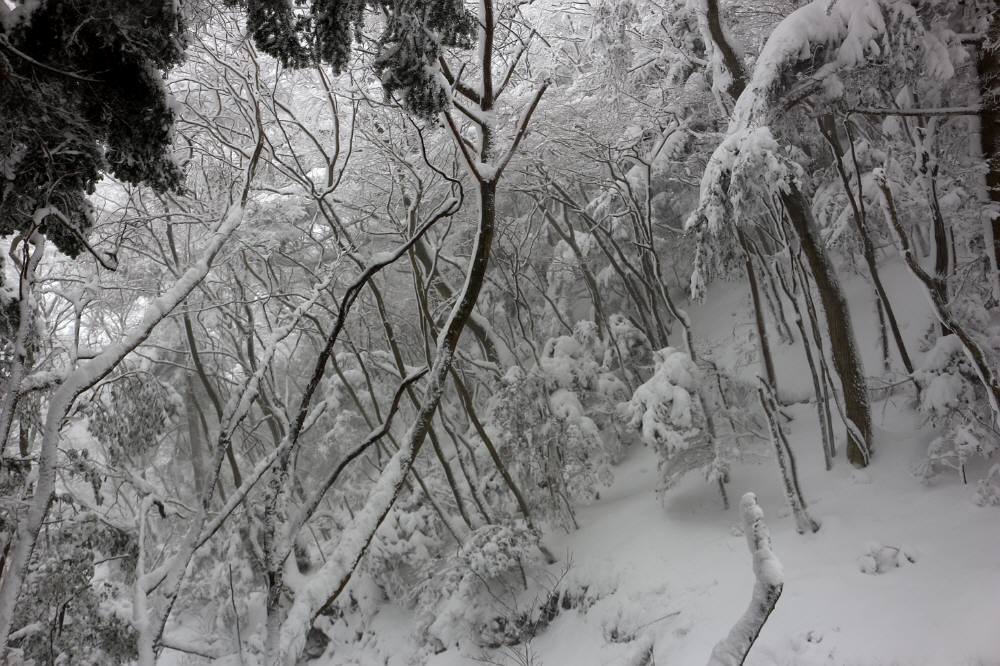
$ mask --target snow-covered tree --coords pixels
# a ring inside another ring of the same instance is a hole
[[[653,352],[654,370],[652,377],[636,388],[630,400],[620,405],[621,414],[631,428],[638,430],[645,443],[656,448],[659,455],[664,488],[669,488],[686,472],[698,470],[711,480],[724,473],[728,461],[716,459],[716,450],[704,432],[704,416],[696,396],[702,379],[702,373],[686,353],[669,347]]]
[[[939,338],[925,356],[920,368],[914,374],[914,379],[922,387],[919,408],[933,424],[944,431],[934,439],[929,447],[926,460],[919,466],[918,473],[928,482],[945,468],[956,470],[963,482],[967,482],[966,466],[970,459],[977,457],[989,459],[1000,450],[1000,438],[985,415],[990,413],[986,392],[958,337],[954,334]]]

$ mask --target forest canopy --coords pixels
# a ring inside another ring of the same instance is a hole
[[[968,602],[967,620],[941,643],[950,655],[1000,659],[977,619],[991,614],[989,599],[965,600],[959,588],[918,618],[916,598],[954,570],[987,589],[1000,484],[1000,11],[991,0],[477,0],[184,0],[0,0],[0,621],[0,662],[15,664],[339,664],[574,663],[696,663],[725,666],[822,651],[825,664],[875,655],[862,627],[886,607],[900,612],[911,633],[879,643],[879,659],[933,658],[930,624]],[[883,593],[837,569],[855,543],[849,575],[913,571],[908,595]],[[787,637],[803,617],[824,617],[837,632],[808,629],[790,648],[762,629],[773,622]],[[730,569],[755,580],[749,609],[742,589]],[[896,533],[939,547],[928,558]]]

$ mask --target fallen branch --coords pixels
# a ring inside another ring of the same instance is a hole
[[[771,541],[769,531],[763,520],[763,513],[758,504],[754,493],[745,493],[740,502],[744,530],[749,549],[753,557],[753,568],[756,580],[750,605],[725,638],[714,647],[707,666],[741,666],[780,597],[783,587],[783,567],[771,549]]]

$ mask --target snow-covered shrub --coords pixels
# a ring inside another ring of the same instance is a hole
[[[19,315],[17,291],[11,287],[4,284],[3,271],[0,269],[0,333],[4,334],[4,339],[10,340],[14,338],[18,325]]]
[[[609,643],[625,643],[640,642],[649,637],[650,627],[661,621],[680,614],[679,612],[664,614],[664,609],[669,603],[664,585],[656,585],[636,590],[609,598],[595,608],[590,613],[594,620],[599,622],[604,640]]]
[[[505,524],[483,526],[472,533],[459,550],[448,561],[444,570],[431,578],[418,590],[419,606],[425,613],[423,623],[429,639],[439,641],[444,645],[455,645],[467,640],[480,647],[494,647],[522,642],[538,631],[540,621],[547,623],[558,611],[558,590],[546,595],[540,610],[537,598],[532,598],[525,602],[524,595],[536,587],[534,580],[529,584],[528,573],[532,566],[542,562],[538,534],[520,520]]]
[[[978,423],[968,423],[955,425],[933,440],[929,446],[925,460],[918,465],[918,472],[925,481],[929,481],[943,469],[955,469],[961,477],[964,483],[967,482],[965,469],[969,461],[975,457],[990,458],[1000,449],[996,435]]]
[[[653,351],[652,346],[647,336],[625,316],[621,314],[615,314],[609,317],[608,325],[610,334],[614,340],[614,345],[608,345],[603,358],[603,367],[609,370],[621,370],[631,381],[640,381],[648,375],[653,363],[652,355]]]
[[[223,524],[217,537],[197,552],[190,567],[195,574],[187,578],[175,612],[178,617],[185,617],[198,624],[206,634],[233,641],[237,640],[237,626],[240,630],[244,650],[263,652],[265,637],[255,629],[265,626],[266,587],[260,581],[266,578],[262,534],[263,509],[256,503],[248,508],[249,516],[241,515],[237,521]]]
[[[548,516],[560,512],[559,506],[548,500],[548,495],[556,491],[547,480],[546,474],[549,468],[545,461],[549,448],[546,443],[550,436],[547,426],[547,396],[543,380],[536,372],[529,373],[515,366],[505,373],[489,405],[487,427],[501,457],[508,462],[511,472],[531,503]],[[493,483],[484,489],[487,501],[495,505],[509,502],[509,492],[499,483]]]
[[[955,412],[971,408],[976,402],[975,387],[977,382],[973,369],[965,357],[961,343],[957,336],[949,335],[939,338],[925,356],[922,366],[914,374],[914,378],[921,387],[920,411],[928,415],[936,421],[942,421],[952,417]]]
[[[8,663],[67,664],[93,666],[133,663],[135,656],[135,632],[122,613],[115,613],[115,606],[126,591],[126,585],[134,581],[136,543],[132,537],[103,523],[93,513],[83,512],[58,524],[46,534],[46,547],[36,549],[30,562],[20,603],[15,614],[14,627],[38,626],[38,631],[29,633],[13,647],[20,648],[22,661]],[[105,562],[100,566],[114,571],[98,579],[97,562]]]
[[[573,390],[588,390],[592,388],[600,370],[600,366],[596,358],[599,342],[596,337],[596,328],[592,322],[579,322],[574,328],[573,334],[548,339],[538,363],[541,374],[550,390],[561,388]]]
[[[167,430],[169,418],[176,409],[175,396],[149,374],[138,373],[124,373],[100,389],[94,399],[86,404],[84,411],[88,418],[88,430],[105,448],[109,462],[127,461],[136,464],[143,462],[148,463],[158,448],[160,435]]]
[[[406,493],[399,498],[376,533],[364,559],[363,568],[382,589],[390,599],[400,600],[409,595],[420,580],[425,579],[448,544],[445,540],[440,521],[427,501],[420,493]]]
[[[652,377],[636,389],[630,400],[619,405],[621,415],[629,427],[639,431],[643,441],[657,450],[663,475],[662,488],[668,488],[689,471],[700,468],[710,477],[715,467],[715,452],[705,436],[702,411],[697,396],[698,383],[702,380],[700,370],[686,353],[668,347],[653,353],[656,368]]]
[[[611,466],[620,456],[623,443],[628,438],[616,416],[616,405],[628,396],[628,389],[620,377],[598,362],[609,356],[593,322],[583,321],[574,326],[574,334],[548,339],[536,367],[528,371],[514,366],[505,374],[489,406],[487,426],[524,490],[547,515],[572,520],[572,504],[597,499],[600,489],[612,481]],[[624,359],[636,358],[626,346]]]
[[[977,483],[977,488],[975,496],[975,503],[980,506],[1000,506],[1000,463],[996,463],[991,466],[986,476]]]
[[[704,369],[702,386],[714,402],[717,434],[723,442],[722,451],[726,458],[717,464],[728,464],[729,460],[738,456],[741,460],[745,460],[748,454],[764,457],[770,457],[769,441],[760,438],[754,433],[765,432],[767,428],[766,417],[761,410],[758,395],[758,385],[751,379],[739,376],[715,366]]]
[[[531,505],[538,507],[542,514],[568,524],[572,524],[573,502],[592,500],[603,483],[610,482],[610,459],[596,425],[583,412],[583,407],[575,393],[567,389],[557,387],[550,397],[544,379],[536,371],[528,372],[513,367],[506,374],[491,403],[488,428]]]
[[[891,546],[873,542],[866,545],[866,553],[857,559],[859,572],[872,575],[884,573],[896,568],[900,568],[908,563],[917,563],[918,555],[912,548]]]
[[[653,377],[637,388],[625,409],[631,426],[640,428],[644,441],[650,444],[664,444],[671,450],[688,449],[690,439],[698,434],[692,413],[692,395],[700,378],[700,372],[688,355],[673,348],[668,347],[655,353],[656,368]]]
[[[950,335],[939,338],[925,356],[922,366],[913,375],[921,389],[919,409],[935,425],[942,427],[943,432],[931,442],[925,459],[917,466],[916,473],[928,482],[945,469],[955,469],[966,483],[966,464],[975,457],[988,459],[1000,450],[1000,437],[981,416],[990,412],[985,391],[957,336]]]
[[[552,251],[552,258],[546,274],[549,296],[562,312],[572,313],[576,310],[575,306],[585,299],[586,289],[581,277],[583,271],[593,271],[597,269],[596,257],[600,254],[595,251],[596,241],[592,234],[572,230],[575,249],[565,240],[559,240]]]
[[[550,424],[554,437],[551,441],[559,443],[559,450],[554,452],[561,463],[561,473],[569,496],[579,501],[589,501],[597,498],[600,487],[608,485],[612,482],[611,459],[600,432],[594,421],[584,413],[584,407],[576,395],[566,389],[559,389],[549,397],[551,412],[554,418]]]

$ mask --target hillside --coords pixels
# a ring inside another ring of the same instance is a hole
[[[994,508],[974,505],[972,485],[963,485],[956,472],[923,484],[915,473],[936,433],[913,408],[913,392],[904,388],[875,404],[878,455],[869,469],[855,470],[840,455],[832,472],[825,472],[814,408],[806,403],[789,406],[789,433],[810,512],[823,525],[817,534],[797,535],[768,447],[732,469],[731,497],[756,492],[786,576],[783,595],[746,662],[748,666],[987,666],[1000,664],[1000,524]],[[639,444],[614,470],[615,482],[596,502],[578,511],[579,531],[546,533],[545,541],[561,561],[532,576],[531,589],[518,596],[524,610],[549,593],[553,584],[586,600],[580,607],[564,610],[526,647],[489,651],[464,645],[427,658],[427,666],[461,666],[485,663],[522,664],[529,653],[535,666],[628,666],[705,664],[712,648],[746,608],[754,579],[736,508],[723,512],[715,488],[693,473],[667,492],[658,492],[657,456]],[[350,640],[332,644],[317,666],[424,663],[408,630],[418,623],[410,611],[386,605],[368,622],[337,634]],[[702,305],[691,309],[695,327],[723,358],[727,343],[747,328],[745,283],[719,284]],[[930,321],[923,295],[910,287],[900,264],[887,266],[883,277],[907,315],[902,325],[910,341],[917,342]],[[782,389],[797,396],[810,388],[800,350],[785,346],[779,351]],[[863,338],[874,340],[874,316],[866,317],[866,285],[858,279],[846,285]],[[883,554],[885,570],[874,573],[864,560],[874,546],[903,551],[894,567],[893,552]],[[867,364],[877,362],[878,349],[868,344],[864,349]],[[350,638],[353,631],[367,632],[363,649]],[[968,475],[977,477],[986,471],[981,461]]]

